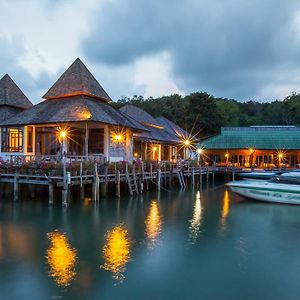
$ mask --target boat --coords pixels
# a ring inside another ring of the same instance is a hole
[[[240,173],[239,172],[238,177],[249,180],[247,179],[263,180],[267,180],[272,178],[283,173],[283,171],[260,171],[256,172],[246,172]]]
[[[227,184],[233,192],[245,198],[259,201],[290,204],[296,204],[300,205],[300,172],[294,171],[292,172],[284,173],[269,180],[252,180],[234,181]]]

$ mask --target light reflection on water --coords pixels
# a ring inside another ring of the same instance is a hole
[[[189,221],[190,225],[189,228],[190,232],[190,236],[192,243],[195,243],[201,231],[202,211],[203,209],[201,203],[201,196],[200,191],[197,191],[193,209],[193,215],[191,219]]]
[[[126,269],[126,265],[131,258],[131,243],[128,236],[128,232],[122,224],[116,226],[110,230],[106,234],[106,242],[103,248],[102,252],[104,260],[104,264],[100,266],[102,268],[113,273],[113,278],[121,282],[124,280],[125,276],[124,274]]]
[[[300,228],[300,207],[259,203],[242,200],[225,188],[214,189],[202,187],[201,192],[187,191],[181,194],[176,192],[162,193],[159,202],[157,193],[144,194],[143,198],[121,199],[103,198],[99,203],[75,202],[64,212],[60,206],[50,208],[41,201],[24,201],[12,206],[10,201],[6,203],[0,216],[0,299],[51,299],[53,295],[71,299],[137,299],[152,300],[159,294],[163,300],[185,299],[188,292],[189,299],[261,299],[267,294],[273,299],[292,299],[288,291],[292,290],[295,294],[299,294],[300,268],[299,260],[300,239],[297,238]],[[52,231],[57,227],[61,231]],[[282,283],[274,285],[273,281]],[[287,278],[286,274],[294,274]]]
[[[152,200],[150,206],[149,213],[146,219],[145,224],[146,230],[145,228],[146,235],[149,240],[149,244],[150,248],[154,246],[157,242],[157,240],[161,232],[162,222],[162,218],[160,212],[159,205],[157,201],[158,200]]]
[[[65,234],[56,231],[46,234],[51,244],[47,252],[46,258],[50,269],[49,274],[54,280],[58,286],[67,287],[76,276],[75,265],[77,258],[76,250],[71,247]]]
[[[227,230],[227,223],[226,225],[227,218],[229,214],[230,210],[230,202],[229,193],[227,189],[226,189],[224,193],[222,206],[221,219],[221,231],[224,232]]]

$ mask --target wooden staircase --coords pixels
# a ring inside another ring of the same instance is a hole
[[[135,173],[131,174],[130,175],[127,171],[126,176],[129,192],[129,194],[132,196],[135,192],[135,194],[139,194],[138,188],[136,175]]]

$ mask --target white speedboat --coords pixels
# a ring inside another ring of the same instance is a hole
[[[268,171],[259,171],[255,172],[245,172],[236,174],[239,175],[237,176],[243,179],[263,180],[267,180],[272,178],[276,176],[277,175],[279,175],[284,172],[276,171],[272,172]]]
[[[283,203],[290,204],[300,204],[300,172],[289,172],[273,178],[267,181],[259,180],[252,180],[234,181],[227,184],[231,189],[232,191],[241,196],[247,198],[260,201],[269,202]]]

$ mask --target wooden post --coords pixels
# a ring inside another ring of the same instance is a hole
[[[235,181],[235,170],[233,168],[232,173],[232,181]]]
[[[161,170],[162,169],[158,168],[157,175],[157,190],[160,191],[161,185]]]
[[[172,187],[173,175],[173,167],[174,166],[170,165],[169,180],[169,187]]]
[[[89,137],[89,133],[88,122],[86,122],[85,131],[85,154],[86,158],[88,158],[88,154],[89,148],[88,150]]]
[[[201,185],[202,183],[202,168],[200,163],[199,170],[199,174],[200,178],[199,176],[200,182]]]
[[[192,186],[195,186],[195,180],[194,167],[192,169]]]
[[[54,187],[51,177],[49,180],[49,204],[52,205],[53,205],[54,201]]]
[[[83,200],[84,198],[84,192],[83,177],[83,165],[81,161],[80,163],[80,199]]]
[[[206,177],[206,181],[209,182],[209,170],[208,165],[206,169],[207,172]]]
[[[17,172],[14,177],[14,187],[13,185],[14,193],[14,201],[18,201],[19,195],[19,175]]]
[[[116,195],[119,199],[120,197],[120,172],[118,169],[116,172]]]
[[[66,165],[65,158],[62,159],[64,159],[63,164],[63,181],[62,198],[62,206],[66,207],[68,204],[67,200],[68,198],[68,181],[66,169]]]

